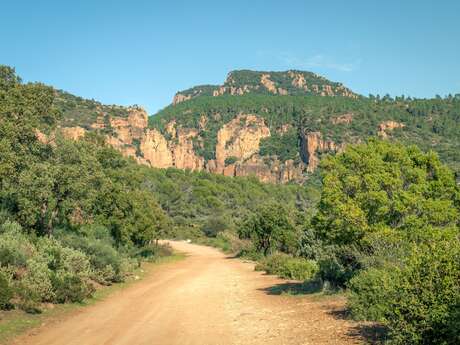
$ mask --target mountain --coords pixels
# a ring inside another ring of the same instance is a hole
[[[244,70],[231,72],[222,86],[207,85],[194,87],[176,94],[171,105],[150,117],[140,107],[127,108],[103,105],[94,101],[83,100],[61,92],[57,103],[63,110],[62,131],[68,136],[76,139],[89,131],[98,131],[105,135],[107,142],[127,156],[131,156],[140,163],[161,168],[173,167],[236,176],[256,175],[261,181],[277,183],[303,182],[315,171],[322,155],[341,151],[347,144],[361,142],[370,137],[401,141],[407,144],[416,144],[425,150],[434,149],[456,172],[460,170],[460,95],[429,99],[421,99],[361,96],[339,83],[330,81],[311,72],[294,71],[278,72],[259,72]]]
[[[197,86],[177,93],[173,99],[173,105],[200,96],[242,95],[249,94],[294,95],[346,96],[347,97],[357,98],[358,96],[340,83],[329,81],[323,77],[310,72],[292,70],[285,72],[267,72],[244,70],[237,70],[229,73],[226,80],[223,85],[207,85]]]

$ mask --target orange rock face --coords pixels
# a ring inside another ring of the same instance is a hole
[[[113,134],[106,135],[106,142],[127,157],[132,157],[139,163],[158,168],[167,168],[172,167],[199,171],[203,170],[228,176],[255,176],[264,182],[279,183],[285,183],[291,181],[301,181],[305,179],[304,172],[314,170],[318,164],[318,153],[325,152],[336,152],[342,148],[333,142],[322,139],[319,132],[306,133],[302,139],[302,150],[301,154],[304,163],[295,163],[291,160],[283,162],[276,157],[263,157],[259,155],[260,143],[262,139],[270,137],[270,129],[265,123],[264,119],[253,114],[240,114],[220,128],[217,133],[217,141],[215,149],[215,159],[206,161],[196,153],[198,148],[203,147],[203,139],[200,135],[200,131],[206,130],[208,120],[205,116],[200,117],[199,129],[179,127],[174,119],[165,125],[165,134],[156,129],[148,129],[148,123],[147,114],[140,108],[131,108],[127,118],[111,118],[98,120],[98,124],[108,123],[110,128],[95,126],[90,128],[98,128],[111,129]],[[86,134],[86,130],[80,127],[61,128],[63,133],[66,137],[77,140]],[[282,135],[291,129],[291,125],[285,125],[276,130],[278,134]]]
[[[405,125],[401,123],[395,121],[389,120],[390,121],[386,121],[379,124],[378,129],[378,135],[383,138],[387,138],[388,136],[388,132],[390,132],[395,129],[405,127]]]
[[[110,125],[114,130],[116,136],[119,140],[125,144],[131,145],[134,139],[139,140],[143,135],[148,122],[148,116],[145,110],[137,108],[131,108],[127,118],[110,118]]]
[[[154,129],[149,129],[146,133],[140,144],[140,149],[143,155],[143,157],[151,166],[161,168],[167,168],[173,166],[173,160],[172,153],[168,146],[168,142],[162,134],[158,130]]]
[[[288,74],[292,79],[292,82],[291,82],[293,86],[298,88],[303,89],[307,91],[309,90],[308,87],[306,80],[303,74],[294,72],[295,71],[289,71]]]
[[[308,133],[302,133],[301,138],[301,156],[303,160],[307,165],[307,171],[312,172],[318,167],[319,161],[318,153],[341,152],[344,148],[344,144],[338,145],[330,140],[323,140],[320,132],[310,132]]]
[[[260,81],[263,86],[270,92],[275,94],[277,93],[277,89],[274,82],[270,79],[270,75],[268,74],[263,74]]]
[[[173,166],[180,169],[202,170],[204,166],[204,161],[203,157],[196,155],[193,145],[193,138],[197,137],[198,131],[194,129],[178,129],[177,132],[177,143],[170,144],[170,149],[172,153],[173,159]]]
[[[74,140],[78,140],[84,136],[86,132],[86,131],[84,128],[77,126],[73,127],[65,127],[60,129],[61,132],[64,137],[68,139]]]
[[[174,96],[172,104],[175,105],[184,101],[188,100],[192,98],[192,95],[184,95],[180,93],[178,93]]]
[[[259,151],[260,141],[263,138],[270,137],[270,131],[262,119],[254,115],[245,115],[241,114],[231,121],[223,126],[218,132],[217,136],[216,155],[216,163],[218,171],[225,167],[225,161],[227,158],[234,157],[238,162],[243,162]]]

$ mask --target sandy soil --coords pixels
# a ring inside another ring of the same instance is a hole
[[[254,265],[228,257],[212,248],[180,242],[171,242],[173,247],[188,254],[187,258],[179,262],[162,265],[149,276],[127,288],[115,293],[105,300],[66,317],[62,320],[45,325],[15,340],[15,344],[54,345],[104,345],[179,344],[184,345],[269,344],[361,344],[356,325],[340,316],[344,301],[338,297],[291,296],[278,294],[284,287],[289,286],[288,282],[254,271]]]

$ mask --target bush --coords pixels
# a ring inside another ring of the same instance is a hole
[[[220,233],[227,229],[228,229],[228,221],[222,217],[210,217],[206,221],[201,228],[204,234],[208,237],[214,237],[214,238]]]
[[[101,284],[109,285],[113,282],[122,281],[126,272],[122,272],[122,256],[112,245],[105,228],[94,226],[90,227],[84,227],[83,235],[64,233],[59,233],[58,237],[64,245],[85,254],[89,261],[89,267],[85,267],[90,273],[91,278]]]
[[[52,280],[53,288],[55,292],[55,301],[59,303],[78,302],[82,302],[86,298],[90,296],[94,292],[94,288],[80,277],[63,271],[59,271],[52,275]]]
[[[80,277],[85,278],[89,277],[90,273],[90,262],[85,254],[77,250],[69,248],[64,247],[62,249],[59,268],[69,273]]]
[[[224,164],[225,162],[225,166],[227,166],[233,164],[237,162],[238,158],[234,156],[231,156],[226,158]]]
[[[457,230],[434,231],[430,229],[423,229],[424,235],[429,234],[433,237],[421,243],[413,243],[407,254],[397,262],[388,261],[388,265],[375,268],[370,268],[362,272],[351,280],[349,285],[351,293],[349,300],[349,305],[356,318],[381,321],[389,329],[390,343],[395,344],[460,344],[460,338],[460,275],[460,244]]]
[[[358,257],[360,255],[359,251],[352,246],[325,246],[323,249],[318,261],[319,269],[318,275],[323,281],[328,282],[334,287],[345,287],[346,283],[357,273],[361,266]]]
[[[45,262],[32,259],[27,261],[27,270],[21,280],[21,287],[27,291],[34,296],[36,301],[45,302],[50,302],[54,300],[54,293],[53,288],[50,277],[51,275],[51,270],[48,269],[46,262]]]
[[[23,230],[20,224],[16,223],[18,222],[11,221],[7,219],[8,220],[4,221],[0,227],[0,233],[20,234],[24,233],[23,232]],[[3,215],[4,215],[5,211],[3,210],[0,211],[0,216]]]
[[[291,258],[285,262],[284,266],[281,266],[279,276],[286,279],[305,280],[313,278],[316,273],[317,273],[318,269],[316,262],[299,258]]]
[[[41,312],[40,305],[40,296],[38,296],[37,292],[28,288],[22,281],[17,281],[15,285],[15,306],[22,310],[26,312],[35,314]]]
[[[154,261],[161,257],[170,256],[172,255],[173,251],[172,247],[168,244],[156,244],[154,245],[147,245],[140,248],[135,251],[134,257],[136,257],[143,260],[150,261]]]
[[[10,279],[9,275],[5,272],[1,270],[0,271],[0,310],[7,310],[12,308],[12,304],[11,301],[14,295],[14,291],[12,286],[11,285]]]
[[[4,267],[11,266],[17,268],[26,266],[27,260],[36,254],[36,251],[34,247],[24,235],[10,232],[6,232],[1,234],[0,235],[0,266]]]
[[[92,279],[100,284],[105,285],[110,285],[115,281],[116,273],[112,266],[108,265],[103,268],[94,270],[92,275],[91,276]]]
[[[315,261],[299,258],[295,258],[285,254],[277,253],[270,256],[263,258],[260,263],[256,266],[256,270],[263,270],[270,274],[275,274],[282,278],[286,279],[303,280],[312,279],[318,271],[318,267]]]

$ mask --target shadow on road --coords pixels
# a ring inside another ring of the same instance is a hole
[[[387,331],[385,327],[376,323],[370,322],[365,322],[357,325],[350,330],[347,335],[354,337],[358,337],[362,339],[367,343],[371,344],[382,345],[388,340]],[[337,309],[328,311],[328,314],[332,316],[336,319],[343,320],[352,320],[349,310],[345,309]]]
[[[264,292],[269,295],[279,295],[283,294],[296,295],[304,295],[317,293],[323,291],[323,284],[318,281],[308,281],[303,283],[293,282],[288,282],[275,285],[265,288],[259,290]]]

